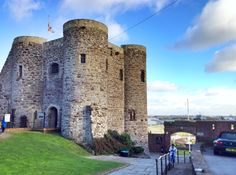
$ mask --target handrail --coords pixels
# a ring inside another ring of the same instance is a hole
[[[167,175],[167,172],[173,168],[174,168],[175,161],[174,160],[172,161],[169,153],[167,153],[165,154],[160,156],[155,160],[156,162],[156,175]],[[184,155],[179,155],[179,151],[177,151],[177,156],[176,154],[175,160],[177,157],[177,163],[180,163],[181,159],[179,158],[182,158],[183,157],[182,163],[183,161],[183,163],[187,163],[186,160],[186,156],[185,152],[189,152],[188,151],[184,151]],[[189,156],[189,160],[190,158],[192,156]],[[190,160],[189,161],[190,163]]]

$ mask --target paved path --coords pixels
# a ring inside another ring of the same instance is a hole
[[[192,168],[191,164],[189,163],[178,163],[180,164],[175,164],[175,167],[167,173],[169,174],[167,175],[193,175]]]
[[[0,132],[0,139],[5,139],[11,136],[10,135],[9,133],[5,133],[4,131],[4,133]]]
[[[211,149],[207,149],[205,153],[203,154],[209,168],[213,175],[234,175],[236,174],[235,170],[236,164],[236,156],[228,155],[213,155],[213,150]]]
[[[128,164],[128,166],[124,168],[118,170],[108,174],[111,175],[135,175],[156,175],[155,160],[154,158],[146,159],[148,158],[129,158],[117,156],[109,155],[111,156],[100,156],[90,157],[92,158],[100,160],[103,160],[114,161]]]
[[[156,175],[156,166],[155,159],[160,156],[156,155],[151,155],[151,158],[129,158],[116,156],[110,155],[108,156],[93,156],[89,158],[100,160],[114,161],[124,163],[128,164],[127,165],[127,166],[118,170],[117,170],[107,174],[109,175]],[[175,168],[168,172],[168,175],[192,175],[192,171],[190,163],[185,163],[187,164],[181,163],[175,165]]]

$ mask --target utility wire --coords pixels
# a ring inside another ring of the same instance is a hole
[[[176,0],[172,2],[167,5],[161,9],[155,12],[149,16],[148,16],[145,18],[141,20],[135,24],[129,27],[122,32],[115,36],[111,38],[109,38],[109,41],[114,39],[128,31],[132,29],[145,22],[159,13],[164,10],[172,6],[177,3],[178,0]]]

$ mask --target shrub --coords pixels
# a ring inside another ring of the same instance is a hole
[[[131,139],[129,134],[125,132],[120,135],[121,141],[121,143],[129,148],[130,149],[133,145],[134,147],[134,143]]]
[[[143,148],[140,146],[133,146],[133,148],[132,146],[130,150],[132,155],[132,153],[135,154],[139,154],[144,152],[144,148]]]
[[[143,152],[144,150],[142,147],[138,146],[134,146],[134,142],[131,139],[129,134],[125,132],[121,134],[114,130],[108,130],[108,133],[103,136],[105,137],[101,138],[95,138],[93,148],[96,154],[98,155],[103,154],[120,153],[120,151],[125,150],[129,151],[130,156],[131,155],[134,154],[138,154]]]

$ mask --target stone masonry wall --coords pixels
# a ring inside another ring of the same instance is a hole
[[[11,89],[12,79],[12,65],[13,63],[12,58],[13,60],[12,48],[5,63],[1,71],[0,76],[0,111],[0,117],[3,117],[4,115],[5,114],[11,112],[10,107],[11,97],[11,93],[12,87]]]
[[[44,88],[43,103],[43,111],[45,111],[45,127],[50,127],[48,121],[49,121],[48,116],[49,110],[52,106],[53,107],[57,108],[58,114],[57,123],[57,127],[60,128],[61,122],[62,101],[62,93],[63,83],[62,81],[64,69],[63,62],[63,38],[59,38],[61,39],[54,40],[43,44],[43,77],[44,83],[43,90]],[[54,63],[58,64],[58,73],[56,73],[52,71],[52,67]]]
[[[94,138],[103,137],[108,129],[115,130],[119,132],[127,131],[136,142],[141,145],[147,145],[147,112],[146,79],[146,50],[143,46],[133,45],[126,45],[119,47],[108,42],[108,30],[106,26],[99,22],[92,20],[79,19],[66,22],[63,27],[63,37],[49,42],[42,38],[37,37],[25,36],[15,38],[9,55],[0,74],[0,116],[8,112],[13,112],[15,117],[15,127],[19,127],[20,119],[21,116],[27,116],[28,120],[28,127],[54,127],[61,128],[61,132],[64,137],[70,138],[82,144],[91,144]],[[44,112],[46,115],[45,122],[37,117],[37,112]],[[144,82],[141,81],[141,70],[144,74]],[[56,120],[50,120],[51,116],[57,115]],[[54,126],[50,125],[54,122]]]
[[[110,43],[109,44],[109,57],[106,64],[107,64],[106,70],[108,75],[108,86],[107,90],[108,106],[108,110],[107,121],[108,129],[112,130],[116,130],[120,133],[124,132],[124,80],[125,82],[124,73],[124,58],[123,49]]]
[[[107,38],[107,27],[101,23],[91,20],[73,20],[64,24],[64,66],[63,89],[63,103],[62,134],[67,137],[75,139],[75,141],[86,144],[90,144],[92,141],[92,137],[102,137],[107,130],[107,85],[106,68],[105,66],[108,53],[107,52],[108,45]],[[85,63],[81,63],[81,54],[86,54],[86,59]]]
[[[143,145],[147,145],[148,136],[147,125],[147,105],[146,82],[146,51],[145,47],[136,45],[123,45],[124,52],[125,68],[125,130],[130,134],[132,139],[136,141],[137,144]],[[141,81],[141,71],[144,71],[144,82]]]
[[[12,68],[13,69],[12,80],[12,90],[11,105],[11,109],[15,109],[15,123],[18,127],[20,122],[20,117],[24,115],[28,118],[28,126],[33,128],[33,123],[35,115],[35,111],[41,111],[42,101],[42,95],[43,91],[42,86],[43,82],[42,81],[42,62],[43,64],[42,55],[42,43],[45,42],[45,39],[36,37],[29,37],[25,36],[23,37],[19,37],[14,40],[13,47],[12,51],[14,56],[13,60],[14,64]]]

